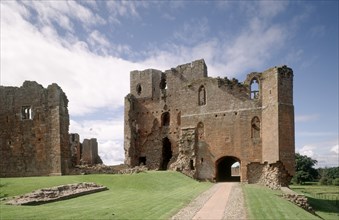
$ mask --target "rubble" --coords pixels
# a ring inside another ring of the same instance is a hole
[[[51,202],[68,199],[84,195],[98,192],[108,190],[108,188],[104,186],[98,185],[94,183],[82,182],[84,183],[71,184],[63,185],[50,188],[45,188],[34,191],[30,193],[15,197],[11,200],[5,203],[8,205],[36,205]]]

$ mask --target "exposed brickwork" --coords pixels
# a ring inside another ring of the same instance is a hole
[[[191,63],[180,65],[164,72],[152,69],[141,71],[131,71],[130,76],[130,92],[125,99],[125,163],[131,166],[136,166],[142,163],[150,169],[169,169],[178,170],[197,179],[222,180],[231,178],[231,165],[235,162],[240,162],[240,175],[241,181],[248,181],[251,166],[246,166],[252,163],[264,163],[273,164],[281,161],[282,165],[289,175],[294,175],[294,118],[293,95],[293,70],[285,66],[271,68],[261,73],[255,72],[247,75],[246,80],[242,83],[235,79],[212,78],[207,76],[207,69],[204,60],[198,60]]]

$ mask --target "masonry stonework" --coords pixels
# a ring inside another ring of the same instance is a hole
[[[191,63],[181,65],[163,72],[158,70],[151,69],[130,72],[130,92],[125,98],[125,122],[124,133],[125,163],[131,166],[145,165],[150,169],[164,170],[168,169],[180,171],[194,178],[220,181],[237,179],[232,174],[232,165],[236,162],[240,162],[240,181],[245,182],[249,181],[252,169],[262,173],[270,169],[260,169],[250,164],[271,164],[282,163],[277,169],[289,179],[294,173],[294,117],[293,94],[293,70],[285,66],[271,68],[263,72],[255,72],[248,74],[243,84],[236,79],[208,77],[207,70],[204,60],[198,60]]]
[[[56,84],[49,85],[46,89],[36,82],[30,81],[25,81],[21,87],[8,87],[0,86],[0,177],[31,176],[61,175],[70,173],[75,166],[83,164],[92,165],[102,162],[98,154],[98,144],[96,138],[86,139],[81,144],[79,134],[69,134],[69,127],[68,100],[65,94],[60,87]]]
[[[0,166],[0,174],[2,177],[15,176],[61,175],[68,172],[71,165],[68,130],[69,127],[68,100],[65,94],[60,87],[56,84],[49,85],[47,89],[35,82],[25,81],[21,87],[8,87],[0,86],[0,151],[1,155]]]

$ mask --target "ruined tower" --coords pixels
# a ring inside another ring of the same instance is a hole
[[[52,175],[59,175],[67,173],[71,163],[70,159],[71,155],[69,143],[69,136],[68,131],[69,127],[68,100],[65,94],[57,84],[52,84],[46,89],[37,83],[30,81],[25,81],[21,87],[8,87],[0,86],[0,154],[1,158],[0,163],[0,176],[4,177],[13,176],[29,176]]]
[[[219,181],[240,179],[241,181],[256,182],[266,181],[263,177],[272,176],[273,185],[285,185],[294,173],[294,118],[293,95],[293,70],[285,66],[271,68],[263,72],[256,72],[248,74],[245,81],[241,84],[237,79],[217,78],[207,77],[207,68],[203,59],[172,68],[164,72],[152,69],[141,71],[131,71],[130,76],[130,92],[125,99],[125,163],[131,166],[145,164],[148,168],[163,170],[169,169],[177,170],[197,179],[207,179]],[[237,162],[240,164],[240,176],[236,177],[231,175],[231,166]]]

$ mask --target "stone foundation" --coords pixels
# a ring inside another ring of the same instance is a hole
[[[97,192],[108,190],[107,187],[98,185],[94,183],[88,183],[84,182],[86,183],[71,184],[58,186],[50,188],[46,188],[34,191],[31,193],[16,197],[5,204],[12,205],[36,205],[44,203],[52,202],[72,198],[79,196]]]

